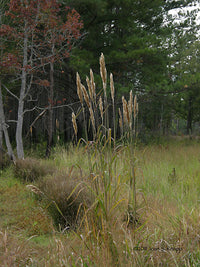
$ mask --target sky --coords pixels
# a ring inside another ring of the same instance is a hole
[[[173,15],[174,19],[178,19],[178,12],[180,11],[186,13],[188,12],[186,11],[191,11],[197,8],[199,9],[199,11],[196,16],[196,22],[199,26],[200,24],[200,2],[198,1],[197,1],[195,6],[191,7],[193,6],[185,8],[178,8],[170,11],[169,14]]]

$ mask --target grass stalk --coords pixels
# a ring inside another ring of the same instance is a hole
[[[85,114],[85,110],[83,101],[82,86],[80,77],[77,71],[76,77],[77,91],[77,92],[79,99],[80,100],[83,112],[83,119],[84,123],[85,135],[86,140],[88,143],[88,137],[87,124]]]
[[[107,92],[106,93],[107,87],[107,72],[105,64],[105,59],[103,53],[101,53],[100,60],[100,72],[102,80],[103,85],[104,97],[104,101],[105,117],[105,129],[108,130],[109,126],[109,120],[108,111],[108,107]]]
[[[76,145],[77,143],[77,137],[78,129],[76,121],[76,117],[74,112],[72,112],[72,122],[74,130],[76,141]]]
[[[116,126],[115,111],[115,91],[113,78],[113,74],[111,72],[110,77],[110,82],[111,96],[112,100],[113,112],[113,120],[114,136],[114,147],[115,149],[116,135]]]

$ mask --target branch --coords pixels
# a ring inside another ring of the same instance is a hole
[[[40,117],[44,115],[47,110],[47,108],[41,112],[35,119],[30,126],[29,129],[31,129]],[[26,138],[27,138],[29,134],[30,130],[27,132],[25,139]]]
[[[54,109],[64,107],[68,107],[69,108],[73,111],[72,107],[70,107],[76,104],[80,103],[80,101],[75,102],[70,104],[61,105],[57,106],[53,106],[52,109]]]
[[[69,104],[62,105],[50,107],[53,109],[61,108],[66,107],[67,107],[71,110],[73,111],[73,110],[72,106],[76,104],[78,104],[81,102],[79,101]],[[36,109],[41,110],[43,111],[41,112],[48,110],[49,108],[49,106],[44,108],[36,106],[31,109],[28,109],[24,110],[23,114],[27,113],[25,112],[30,112],[36,110]]]
[[[25,94],[24,99],[26,98],[31,88],[32,83],[33,79],[33,74],[31,74],[31,77],[30,82],[28,86],[27,91]]]
[[[3,84],[2,85],[6,90],[8,93],[9,93],[15,98],[19,101],[19,98],[13,93]]]
[[[40,117],[43,116],[48,109],[50,107],[45,108],[45,109],[39,107],[35,107],[31,110],[28,110],[24,111],[24,113],[30,111],[37,109],[35,108],[42,109],[44,110],[35,118],[35,119],[30,126],[29,129],[31,129]],[[70,104],[66,105],[64,105],[53,107],[52,107],[53,109],[63,107],[67,107],[71,109],[73,111],[72,107],[71,106],[75,104],[80,103],[80,101]],[[27,138],[29,134],[30,131],[28,131],[25,138]]]
[[[26,112],[30,112],[33,111],[37,109],[41,109],[39,107],[35,106],[34,108],[30,109],[25,109],[23,113],[23,116]]]
[[[17,120],[7,120],[7,122],[10,122],[17,123]]]

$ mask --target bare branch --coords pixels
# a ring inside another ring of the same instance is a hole
[[[31,112],[37,109],[41,109],[40,108],[36,106],[31,109],[25,109],[23,113],[23,115],[28,112]]]
[[[8,120],[5,122],[9,123],[12,122],[13,123],[17,123],[17,120]]]
[[[6,90],[6,91],[19,101],[19,98],[13,93],[3,84],[2,85]]]
[[[32,123],[29,128],[30,130],[32,128],[39,118],[43,116],[47,110],[47,108],[41,112],[35,119]],[[29,134],[30,131],[28,131],[25,138],[27,138]]]
[[[27,91],[24,96],[24,100],[26,98],[31,88],[32,83],[33,79],[33,74],[31,74],[31,77],[30,82],[28,86]]]

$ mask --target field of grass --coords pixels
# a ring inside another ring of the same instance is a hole
[[[45,160],[30,157],[0,172],[0,266],[145,266],[200,266],[200,143],[188,140],[187,142],[173,142],[160,145],[138,146],[132,149],[128,146],[119,146],[114,149],[104,148],[93,145],[89,147],[69,147],[65,149],[58,146],[52,155],[51,159]],[[134,176],[135,182],[135,188],[129,183]]]
[[[74,130],[74,146],[70,145],[66,148],[58,146],[54,149],[50,158],[46,160],[40,157],[42,151],[36,150],[27,151],[25,160],[18,160],[12,165],[5,167],[0,173],[0,266],[101,266],[200,266],[200,143],[196,140],[173,140],[157,144],[144,146],[138,142],[138,116],[139,108],[136,95],[131,90],[127,101],[123,95],[121,108],[116,111],[114,81],[110,73],[110,90],[107,89],[107,74],[103,53],[100,58],[100,71],[103,89],[97,93],[92,70],[90,70],[90,78],[86,79],[88,91],[81,82],[79,74],[77,72],[77,93],[82,107],[78,114],[72,113],[72,122]],[[85,139],[78,140],[78,129],[76,121],[81,112],[83,116]],[[109,113],[112,106],[113,123],[109,122]],[[115,139],[118,125],[120,130],[120,140]],[[108,97],[108,90],[111,94],[111,98]],[[86,122],[86,111],[89,117]],[[90,129],[90,138],[87,134]]]

